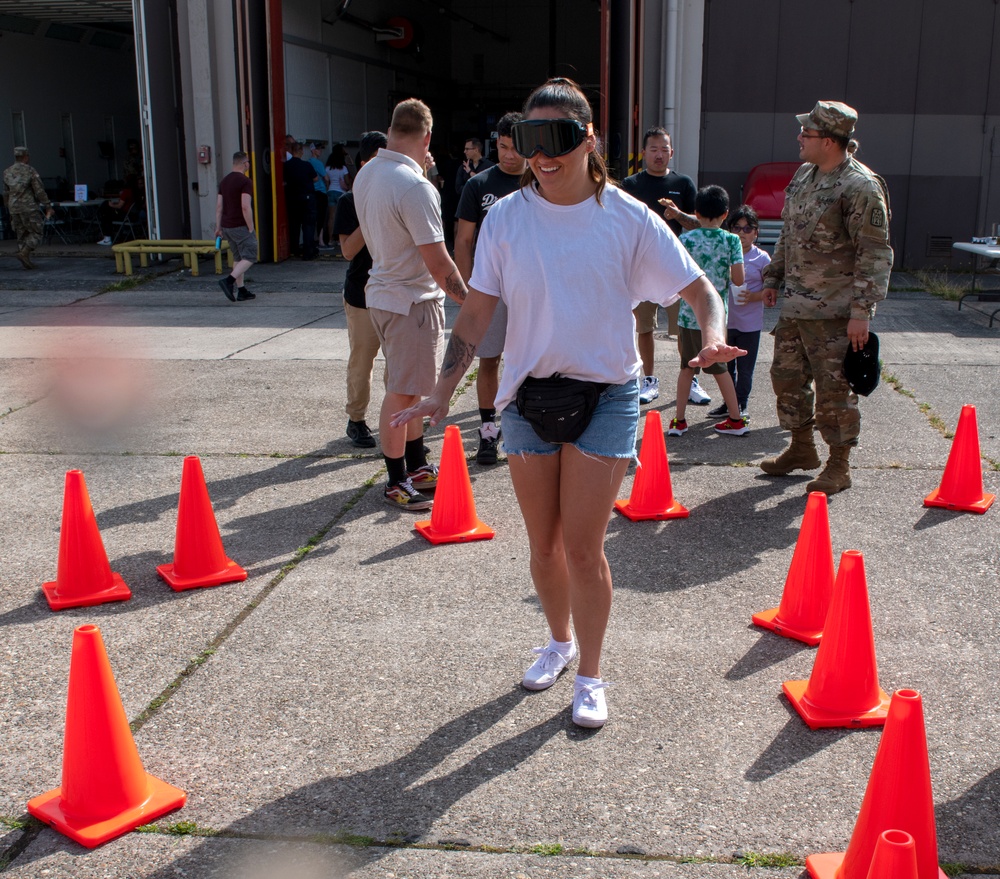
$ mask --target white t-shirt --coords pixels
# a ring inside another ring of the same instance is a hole
[[[328,186],[328,190],[345,192],[344,182],[350,171],[346,166],[342,168],[326,167],[326,177]]]
[[[526,376],[547,377],[557,372],[568,377],[620,385],[643,374],[636,344],[633,307],[643,299],[667,306],[677,299],[681,290],[704,274],[667,226],[644,205],[611,185],[602,194],[603,207],[594,197],[573,206],[554,205],[541,197],[532,187],[515,192],[496,203],[486,216],[479,235],[470,287],[502,299],[508,307],[508,325],[504,353],[505,364],[495,406],[500,410],[512,401]]]
[[[443,301],[445,295],[428,270],[417,246],[444,241],[439,192],[424,176],[421,166],[406,155],[383,148],[359,170],[353,189],[359,223],[373,261],[366,290],[367,306],[400,314],[408,314],[412,303],[429,300]]]

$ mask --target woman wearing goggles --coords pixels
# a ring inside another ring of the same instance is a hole
[[[701,324],[705,347],[690,365],[727,361],[743,352],[725,345],[724,311],[720,298],[670,229],[645,206],[612,185],[594,133],[590,104],[576,83],[562,78],[550,80],[531,93],[524,107],[525,121],[512,126],[514,147],[528,162],[520,190],[493,204],[481,227],[468,296],[455,322],[436,389],[425,401],[394,416],[393,424],[428,415],[433,426],[447,415],[452,394],[474,357],[499,298],[508,305],[505,365],[497,395],[510,474],[529,538],[531,575],[549,630],[549,643],[535,649],[538,659],[525,671],[521,685],[534,692],[552,687],[569,664],[578,658],[571,713],[575,724],[593,729],[606,723],[607,709],[600,661],[612,600],[612,578],[604,551],[605,531],[630,460],[635,457],[639,385],[642,369],[635,342],[633,301],[649,300],[667,306],[681,296],[691,303]],[[554,442],[540,435],[516,405],[520,386],[558,375],[599,389],[596,405],[582,432],[570,441]]]
[[[583,124],[575,119],[562,118],[558,119],[535,119],[523,121],[515,124],[512,129],[512,138],[515,149],[522,157],[530,159],[539,151],[551,158],[565,155],[576,149],[586,138],[594,135],[592,123]]]

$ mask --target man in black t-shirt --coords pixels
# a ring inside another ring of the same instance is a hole
[[[369,448],[376,447],[376,441],[365,421],[371,390],[371,379],[374,361],[381,345],[367,311],[365,289],[373,261],[360,228],[354,201],[354,193],[350,191],[343,194],[337,203],[332,232],[338,238],[343,256],[350,260],[344,284],[344,294],[350,352],[347,371],[347,400],[345,409],[348,416],[347,435],[356,447]],[[387,143],[386,135],[376,130],[362,134],[357,164],[359,169]]]
[[[523,118],[520,113],[513,112],[502,116],[497,125],[497,150],[499,164],[469,179],[464,187],[456,214],[455,263],[467,285],[471,277],[475,244],[482,222],[490,208],[500,199],[518,190],[527,162],[514,150],[511,133],[512,126]],[[491,323],[477,349],[479,364],[477,376],[477,392],[481,423],[477,463],[490,465],[497,463],[500,429],[496,423],[495,401],[499,380],[499,368],[506,335],[507,311],[503,301],[498,301]]]
[[[247,175],[250,164],[247,152],[237,151],[233,156],[232,171],[219,183],[216,210],[216,238],[224,236],[233,254],[234,265],[230,274],[218,282],[228,300],[235,302],[255,299],[255,295],[247,290],[244,281],[245,272],[257,261],[258,245],[255,233],[252,206],[253,186]]]
[[[460,196],[468,181],[473,177],[485,171],[494,166],[494,162],[483,156],[483,143],[479,138],[473,137],[466,141],[464,147],[464,161],[457,171],[455,179],[455,190]]]
[[[620,186],[623,190],[645,204],[658,216],[663,217],[675,234],[700,227],[693,212],[696,189],[694,181],[689,177],[670,170],[669,165],[674,154],[669,134],[662,127],[652,127],[645,132],[643,142],[643,158],[644,170],[623,180]],[[634,311],[637,330],[637,345],[643,364],[644,378],[640,393],[640,403],[647,404],[659,396],[658,379],[653,375],[654,359],[654,332],[657,327],[657,304],[650,302],[641,302]],[[699,386],[695,377],[689,398],[690,402],[706,406],[712,400]],[[678,302],[667,309],[670,333],[677,334]]]
[[[303,159],[304,144],[296,142],[292,147],[292,157],[284,163],[284,177],[290,252],[292,256],[302,255],[303,260],[313,260],[318,254],[318,248],[315,241],[316,206],[313,194],[315,190],[314,183],[319,178],[311,164]],[[300,233],[302,242],[301,252],[299,247]]]

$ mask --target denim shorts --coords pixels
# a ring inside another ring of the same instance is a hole
[[[611,458],[634,458],[639,414],[639,380],[632,380],[622,385],[611,385],[600,395],[596,409],[585,431],[572,445],[585,454]],[[508,456],[527,454],[540,455],[553,455],[561,449],[560,444],[549,443],[538,437],[533,428],[518,412],[516,402],[512,402],[503,409],[501,424],[504,450]]]

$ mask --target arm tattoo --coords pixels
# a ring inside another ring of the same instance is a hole
[[[454,298],[464,301],[467,296],[467,287],[459,272],[456,270],[448,275],[446,279],[446,293]]]
[[[476,345],[466,342],[458,336],[453,331],[446,350],[442,370],[442,377],[452,376],[457,370],[460,375],[465,373],[475,356]]]

